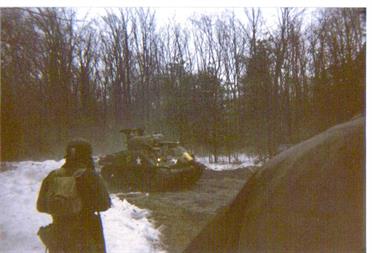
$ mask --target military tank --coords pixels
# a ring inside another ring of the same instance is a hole
[[[195,157],[177,142],[167,141],[162,134],[158,133],[157,134],[145,135],[142,129],[137,128],[133,129],[125,129],[120,131],[125,135],[126,148],[122,151],[102,157],[98,161],[101,166],[101,174],[111,190],[142,191],[167,191],[184,189],[193,185],[200,177],[205,166],[195,160]]]

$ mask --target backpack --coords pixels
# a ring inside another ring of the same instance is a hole
[[[73,175],[68,175],[63,167],[53,173],[53,176],[49,178],[48,183],[48,188],[46,194],[46,209],[47,213],[58,216],[64,216],[75,215],[79,213],[82,209],[82,201],[79,192],[78,192],[76,176],[81,170],[76,171]]]

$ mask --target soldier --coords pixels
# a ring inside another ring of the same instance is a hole
[[[82,139],[78,139],[69,143],[66,149],[66,162],[60,169],[52,171],[43,181],[37,202],[37,207],[38,211],[47,213],[52,215],[53,223],[39,229],[38,235],[49,251],[51,253],[102,253],[106,252],[101,220],[99,212],[106,210],[112,205],[107,191],[99,175],[96,174],[92,158],[92,149],[89,143]]]

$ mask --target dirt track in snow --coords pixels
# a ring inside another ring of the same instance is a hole
[[[163,236],[162,241],[166,250],[170,253],[177,252],[181,252],[217,212],[229,204],[243,186],[247,179],[249,179],[257,168],[252,167],[228,171],[219,171],[205,170],[199,180],[191,189],[183,191],[175,192],[127,194],[125,193],[119,195],[138,207],[149,209],[152,213],[151,217],[162,232]]]

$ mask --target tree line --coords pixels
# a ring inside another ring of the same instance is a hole
[[[338,123],[365,111],[365,94],[366,10],[355,8],[329,8],[312,10],[289,8],[278,8],[276,21],[267,22],[259,8],[245,8],[243,17],[228,9],[216,15],[194,14],[184,25],[171,20],[166,24],[158,24],[156,9],[146,8],[107,9],[105,15],[91,19],[79,19],[76,10],[71,8],[2,8],[1,13],[1,155],[3,160],[52,157],[61,156],[65,142],[78,135],[91,141],[97,152],[106,153],[120,149],[122,142],[119,130],[128,127],[143,127],[148,132],[161,132],[172,139],[177,139],[197,153],[211,154],[217,159],[220,154],[232,155],[239,152],[259,154],[263,158],[273,156],[281,144],[294,144]]]

